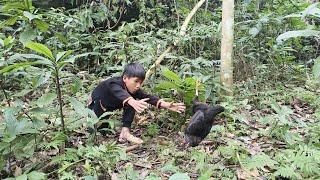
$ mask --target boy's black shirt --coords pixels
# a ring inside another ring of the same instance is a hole
[[[159,98],[155,96],[147,94],[140,89],[132,95],[129,91],[128,92],[122,77],[112,77],[100,83],[93,91],[91,97],[92,95],[92,99],[95,103],[100,101],[101,105],[107,110],[105,111],[113,111],[113,110],[122,108],[126,105],[126,101],[131,97],[135,99],[141,99],[148,98],[150,99],[146,102],[152,105],[156,106],[158,101],[159,101]]]

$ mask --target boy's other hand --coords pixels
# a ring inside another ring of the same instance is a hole
[[[145,101],[149,100],[149,98],[145,98],[140,100],[136,100],[132,98],[132,100],[131,98],[128,102],[128,104],[131,106],[139,113],[143,112],[148,106],[148,103]]]
[[[175,103],[171,102],[168,108],[170,110],[176,112],[181,113],[185,111],[186,107],[184,103]]]

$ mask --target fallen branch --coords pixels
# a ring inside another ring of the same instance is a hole
[[[135,166],[144,168],[151,169],[152,167],[152,165],[150,165],[146,164],[146,165],[135,163],[136,164],[132,164]]]
[[[146,74],[145,80],[147,80],[151,74],[155,73],[156,69],[156,67],[158,67],[163,60],[166,55],[178,44],[180,40],[178,39],[176,39],[173,44],[172,44],[159,56],[155,62],[149,69]],[[200,0],[194,7],[188,15],[182,25],[180,31],[180,36],[185,36],[186,34],[186,30],[189,23],[191,19],[194,15],[196,12],[202,5],[206,0]]]
[[[131,146],[130,146],[126,148],[126,152],[129,152],[137,148],[138,147],[140,146],[138,145],[133,145]]]

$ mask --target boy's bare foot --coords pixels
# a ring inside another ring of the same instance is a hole
[[[128,141],[135,144],[142,144],[143,142],[143,140],[134,136],[131,133],[130,135],[130,131],[129,128],[125,127],[123,127],[120,134],[119,138],[119,142],[123,142]]]

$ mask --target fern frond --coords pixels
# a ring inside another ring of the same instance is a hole
[[[276,171],[274,175],[276,176],[280,176],[284,178],[295,179],[302,179],[301,175],[295,172],[295,171],[296,170],[291,167],[287,166],[283,166],[281,167]]]
[[[271,159],[268,155],[264,154],[259,154],[252,157],[246,161],[243,162],[244,166],[248,169],[263,168],[265,166],[272,167],[276,166],[274,165],[279,163],[278,162]]]

